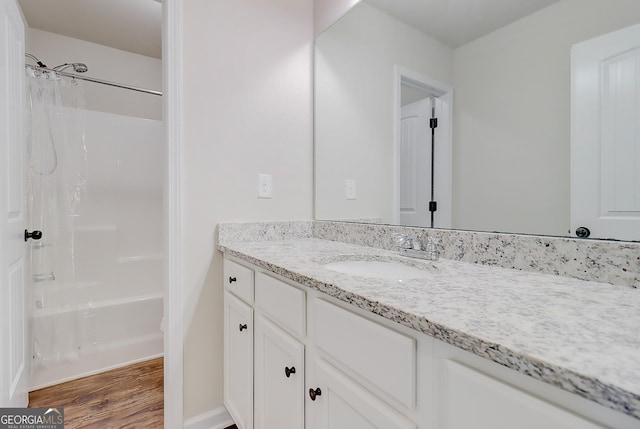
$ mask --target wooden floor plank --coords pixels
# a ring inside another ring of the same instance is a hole
[[[30,407],[65,407],[65,429],[130,429],[139,428],[158,429],[163,428],[163,359],[159,358],[61,384],[36,391],[30,393]]]

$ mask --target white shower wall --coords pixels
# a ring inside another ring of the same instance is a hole
[[[36,334],[44,332],[56,320],[76,321],[81,337],[78,361],[51,360],[45,365],[35,365],[32,377],[32,388],[37,388],[161,355],[163,351],[161,324],[163,308],[162,303],[162,200],[163,148],[162,122],[158,121],[87,110],[84,114],[88,170],[87,192],[81,203],[75,229],[75,256],[77,283],[72,289],[73,293],[61,294],[54,288],[48,290],[42,285],[34,284],[32,325]]]

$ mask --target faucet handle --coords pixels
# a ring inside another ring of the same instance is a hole
[[[401,233],[394,233],[393,236],[395,243],[396,247],[403,249],[410,248],[412,247],[412,240],[409,236],[409,235]]]
[[[439,237],[433,236],[429,236],[427,244],[425,251],[429,253],[429,259],[433,261],[437,261],[439,257],[440,251],[443,247],[440,243],[441,241]]]
[[[429,245],[430,244],[437,247],[441,248],[441,240],[439,237],[435,236],[430,236],[429,235],[427,244]]]

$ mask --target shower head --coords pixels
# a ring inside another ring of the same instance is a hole
[[[64,63],[66,64],[59,65],[53,68],[52,70],[57,71],[62,71],[67,68],[72,67],[73,67],[73,71],[77,73],[83,73],[88,71],[88,67],[83,63]]]

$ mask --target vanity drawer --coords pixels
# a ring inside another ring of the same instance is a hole
[[[263,312],[282,327],[298,337],[304,337],[306,330],[306,299],[304,291],[268,275],[261,273],[256,273],[255,303],[255,307]]]
[[[390,396],[409,409],[415,408],[416,394],[416,340],[411,338],[320,299],[315,299],[315,318],[314,329],[316,345],[334,359],[362,378]]]
[[[224,280],[225,286],[229,291],[249,304],[253,304],[254,294],[254,271],[248,268],[229,260],[225,259],[224,262]]]

